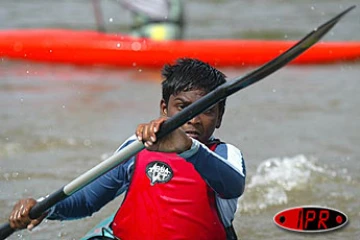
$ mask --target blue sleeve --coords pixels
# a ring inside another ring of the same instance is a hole
[[[245,163],[241,151],[233,145],[222,143],[216,147],[215,151],[211,151],[208,147],[193,139],[193,145],[190,150],[179,154],[188,161],[193,164],[195,168],[214,191],[222,198],[228,199],[240,197],[244,191],[245,185],[246,172]]]
[[[85,187],[70,196],[57,204],[52,208],[51,208],[47,219],[56,220],[68,220],[81,218],[90,216],[116,197],[125,191],[128,187],[133,169],[133,166],[135,157],[132,157],[127,161],[114,168]],[[124,147],[133,141],[128,141],[119,148]]]

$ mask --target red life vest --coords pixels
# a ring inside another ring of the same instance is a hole
[[[112,223],[112,228],[114,235],[122,240],[170,240],[174,239],[178,240],[182,239],[191,240],[225,240],[226,236],[225,229],[218,215],[215,198],[215,193],[206,183],[195,169],[193,165],[176,154],[153,152],[143,150],[138,154],[135,164],[132,180],[125,198]],[[216,144],[211,147],[212,151],[216,148]],[[203,161],[207,159],[200,159]]]

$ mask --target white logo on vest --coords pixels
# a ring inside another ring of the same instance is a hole
[[[154,162],[149,163],[146,168],[146,174],[149,178],[150,179],[150,183],[152,186],[156,184],[157,183],[165,183],[169,181],[173,176],[173,172],[169,165],[166,164],[166,163],[158,161],[154,161]]]

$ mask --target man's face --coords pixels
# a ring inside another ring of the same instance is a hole
[[[188,136],[198,140],[203,143],[207,143],[209,139],[212,135],[216,128],[220,128],[222,117],[219,107],[218,103],[204,112],[198,115],[180,127]],[[169,99],[168,105],[162,100],[160,105],[161,109],[161,114],[165,116],[171,117],[186,107],[199,99],[206,94],[205,92],[200,90],[193,90],[191,91],[181,92],[176,95],[171,95]]]

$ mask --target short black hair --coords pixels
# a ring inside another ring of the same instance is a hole
[[[165,65],[162,71],[162,75],[163,79],[162,84],[162,96],[167,106],[171,95],[175,95],[183,91],[200,90],[204,91],[207,93],[213,90],[220,85],[226,82],[226,78],[225,74],[208,64],[197,59],[187,58],[179,58],[173,66],[169,64]],[[225,104],[226,98],[219,103],[220,111],[223,113],[225,109]]]

